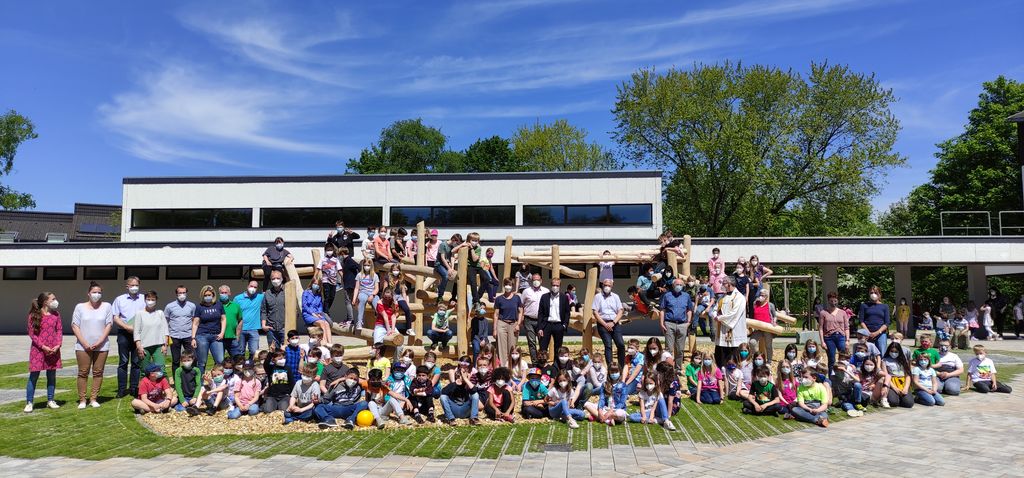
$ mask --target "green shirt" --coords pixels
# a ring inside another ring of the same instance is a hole
[[[826,390],[823,384],[815,382],[809,387],[799,386],[797,392],[797,398],[799,403],[818,402],[824,404],[826,400],[827,394]]]
[[[934,348],[922,349],[918,348],[913,351],[912,356],[912,360],[914,361],[914,365],[916,365],[916,361],[919,356],[923,354],[927,354],[930,359],[930,364],[935,364],[939,362],[940,356],[938,350]]]
[[[439,329],[447,329],[449,326],[449,322],[452,311],[448,310],[444,313],[438,312],[434,314],[433,322],[433,326]]]
[[[226,318],[226,327],[224,335],[224,339],[233,339],[237,338],[236,332],[239,323],[242,319],[241,314],[241,307],[233,301],[229,301],[223,304],[223,307]]]
[[[698,378],[699,366],[695,366],[692,362],[686,365],[685,371],[685,375],[688,388],[697,386]]]
[[[481,267],[480,261],[484,258],[482,252],[482,247],[478,245],[470,250],[468,265],[471,267],[475,267],[477,268]],[[472,255],[476,253],[477,259],[476,261],[472,260]]]

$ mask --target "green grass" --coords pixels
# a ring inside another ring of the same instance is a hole
[[[6,456],[25,458],[60,456],[97,460],[115,457],[152,457],[164,454],[199,456],[220,452],[263,458],[279,454],[294,454],[328,460],[344,455],[381,457],[393,454],[439,458],[474,456],[494,459],[504,455],[518,455],[528,451],[543,451],[545,445],[570,445],[572,449],[605,448],[615,445],[642,447],[679,441],[727,445],[807,428],[812,425],[780,419],[742,415],[738,401],[715,406],[701,406],[684,399],[680,412],[671,419],[679,431],[670,433],[655,425],[629,424],[613,427],[580,421],[579,430],[569,430],[564,424],[551,422],[493,426],[446,428],[405,428],[378,432],[290,433],[201,437],[167,437],[153,433],[137,421],[127,399],[109,400],[99,409],[75,410],[75,378],[59,378],[57,388],[67,390],[55,398],[65,406],[58,410],[39,409],[33,414],[23,414],[21,401],[0,407],[0,448]],[[0,365],[0,388],[23,389],[26,379],[15,375],[26,373],[27,363]],[[999,379],[1008,381],[1024,371],[1024,365],[999,366]],[[116,380],[106,378],[100,397],[112,397],[116,388]],[[830,416],[835,424],[848,418],[834,408]]]

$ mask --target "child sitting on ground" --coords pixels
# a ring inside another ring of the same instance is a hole
[[[639,400],[639,412],[634,412],[628,416],[629,421],[643,423],[657,423],[663,426],[667,430],[674,432],[675,428],[668,416],[665,400],[657,385],[656,380],[651,375],[644,378],[642,389],[638,392]]]
[[[215,414],[217,410],[227,409],[229,406],[229,402],[227,398],[228,390],[228,385],[225,380],[223,366],[215,363],[211,369],[204,378],[204,385],[201,394],[201,400],[206,404],[206,413],[211,416]]]
[[[434,406],[433,392],[434,386],[430,376],[431,371],[426,365],[421,365],[415,368],[416,376],[410,383],[410,390],[409,399],[412,403],[413,418],[420,424],[424,423],[425,419],[433,423],[436,417]]]
[[[258,403],[262,390],[262,385],[260,381],[256,379],[254,365],[250,362],[246,362],[243,366],[242,376],[234,386],[234,408],[228,412],[227,419],[238,419],[243,413],[253,417],[258,414],[260,410]]]
[[[267,356],[263,364],[267,377],[268,384],[265,390],[262,413],[270,413],[276,411],[286,411],[289,405],[291,393],[296,383],[289,367],[284,351],[277,350]]]
[[[522,350],[520,346],[517,345],[512,347],[509,357],[510,362],[508,367],[511,375],[511,383],[514,389],[514,391],[519,392],[526,379],[526,373],[529,369],[528,361],[522,357]]]
[[[138,398],[132,400],[131,405],[139,414],[152,413],[165,413],[177,403],[177,398],[164,374],[162,364],[150,363],[146,369],[146,374],[140,382]]]
[[[492,420],[501,420],[510,423],[514,422],[513,408],[514,402],[509,384],[510,374],[508,368],[500,367],[493,371],[493,382],[488,389],[487,398],[484,409],[487,416]]]
[[[349,366],[344,363],[344,357],[345,349],[343,344],[336,343],[331,346],[330,351],[331,360],[322,366],[322,371],[318,382],[321,389],[321,395],[326,394],[333,384],[346,376]]]
[[[726,397],[731,400],[741,401],[746,399],[749,393],[749,389],[744,380],[744,376],[742,371],[737,365],[736,358],[729,358],[725,367],[726,393]]]
[[[574,389],[572,380],[568,373],[564,371],[556,376],[546,396],[546,401],[549,417],[556,420],[560,420],[566,422],[569,428],[575,429],[579,427],[574,419],[581,419],[585,416],[582,411],[571,407],[570,403],[574,402],[575,396],[578,391]]]
[[[877,405],[881,405],[881,401],[887,397],[888,393],[888,389],[887,378],[876,362],[871,360],[866,360],[861,364],[860,371],[860,381],[862,394],[860,403],[863,405],[869,403]]]
[[[751,389],[742,405],[742,412],[754,415],[767,415],[774,416],[778,414],[782,411],[778,389],[770,380],[770,370],[766,367],[759,367],[755,372],[755,380],[752,384]]]
[[[816,382],[813,371],[804,367],[799,378],[799,386],[797,390],[797,403],[791,410],[791,414],[798,420],[815,424],[824,428],[828,427],[829,423],[827,410],[829,406],[829,394],[824,384]]]
[[[791,419],[793,418],[790,412],[791,408],[796,405],[798,382],[794,373],[793,368],[789,360],[784,359],[778,364],[775,384],[779,392],[779,403],[782,408],[784,419]]]
[[[389,389],[385,386],[381,370],[375,368],[368,371],[367,379],[363,384],[366,394],[366,399],[368,403],[368,408],[374,415],[375,422],[378,429],[383,429],[386,425],[386,421],[380,418],[381,411],[389,405],[388,397]]]
[[[288,408],[285,412],[283,424],[287,425],[294,421],[311,421],[314,415],[313,410],[320,398],[320,386],[314,382],[316,371],[316,366],[305,362],[300,368],[300,380],[296,382],[290,396]]]
[[[379,419],[379,423],[387,422],[392,412],[399,418],[400,425],[407,425],[411,424],[410,418],[404,413],[413,411],[413,406],[408,397],[411,384],[411,380],[406,373],[408,369],[405,364],[401,362],[393,365],[391,373],[385,381],[385,385],[388,389],[388,399],[386,405],[378,409],[376,415]],[[371,413],[375,407],[371,406]]]
[[[590,420],[604,423],[610,426],[624,422],[627,416],[625,409],[625,404],[617,404],[613,391],[613,387],[620,377],[620,371],[617,365],[613,364],[608,369],[609,377],[603,386],[598,403],[588,402],[584,404],[584,408],[588,413]]]
[[[686,380],[686,395],[692,397],[697,393],[698,375],[704,356],[703,352],[698,350],[691,355],[691,359],[685,368],[684,373]]]
[[[833,396],[839,400],[840,406],[850,417],[859,417],[863,415],[861,400],[862,388],[856,367],[849,363],[849,354],[842,351],[833,367],[834,376],[832,380],[832,388]]]
[[[939,390],[939,384],[936,371],[932,367],[932,362],[929,355],[921,353],[915,360],[915,363],[911,373],[913,383],[915,390],[916,403],[926,406],[944,406],[944,400]]]
[[[725,388],[723,376],[721,369],[717,368],[712,357],[706,355],[703,359],[701,368],[698,373],[697,388],[692,397],[698,404],[720,404]]]
[[[997,381],[995,364],[987,355],[986,348],[980,344],[972,347],[976,357],[970,360],[968,367],[968,389],[973,385],[975,392],[984,393],[994,392],[1005,393],[1011,393],[1012,390],[1010,386]]]
[[[658,387],[662,392],[669,415],[674,416],[678,411],[680,407],[680,400],[682,396],[680,383],[674,366],[667,362],[660,362],[655,366],[656,380]]]
[[[527,371],[527,380],[522,387],[522,407],[521,412],[524,418],[529,419],[545,418],[548,414],[545,400],[548,394],[548,388],[540,382],[542,373],[539,368],[534,367]]]

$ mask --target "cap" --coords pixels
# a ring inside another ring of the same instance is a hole
[[[536,375],[539,376],[543,374],[540,368],[535,367],[528,369],[526,376]]]
[[[429,235],[434,236],[439,234],[438,230],[436,229],[431,229]]]
[[[149,365],[145,368],[146,373],[150,373],[158,371],[159,371],[163,368],[161,366],[155,363],[153,363]]]
[[[866,336],[870,335],[870,333],[867,329],[863,328],[857,330],[857,334]]]

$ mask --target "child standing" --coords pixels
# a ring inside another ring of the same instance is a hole
[[[829,405],[828,400],[828,392],[824,384],[816,382],[813,371],[805,367],[801,372],[797,394],[796,406],[791,409],[791,413],[797,420],[815,424],[826,429],[829,424],[827,410]]]
[[[316,370],[316,366],[307,363],[302,365],[300,369],[300,380],[296,382],[290,395],[288,407],[284,414],[283,424],[287,425],[294,421],[309,421],[313,419],[313,410],[320,397],[320,387],[314,381]]]
[[[968,366],[968,372],[969,380],[968,387],[973,386],[974,390],[980,393],[998,392],[1001,393],[1011,393],[1011,386],[998,382],[996,376],[997,371],[994,362],[987,355],[985,347],[979,344],[973,347],[975,358],[971,359]]]
[[[146,369],[146,376],[140,381],[138,398],[132,400],[131,406],[140,414],[151,413],[164,413],[177,403],[177,399],[163,372],[163,366],[151,362]]]

